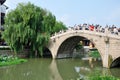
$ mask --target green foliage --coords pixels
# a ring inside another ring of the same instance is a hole
[[[89,77],[89,80],[120,80],[120,79],[117,78],[109,75],[110,76],[103,75],[105,76],[95,76]]]
[[[6,16],[5,21],[5,30],[2,35],[3,39],[5,39],[5,40],[7,43],[15,52],[16,54],[19,51],[24,50],[25,47],[29,47],[32,52],[34,53],[36,52],[41,54],[42,57],[42,52],[43,48],[48,42],[50,38],[50,35],[57,30],[57,31],[66,27],[60,22],[57,22],[55,16],[50,12],[46,10],[34,5],[30,3],[24,4],[26,3],[20,3],[15,10],[10,11]],[[61,28],[58,27],[62,26],[61,27]]]
[[[80,43],[78,43],[75,47],[76,50],[79,50],[83,48],[82,44]]]
[[[90,51],[89,54],[89,56],[96,58],[99,58],[100,56],[100,52],[99,54],[98,50],[93,50],[95,51]]]
[[[61,30],[66,30],[67,29],[63,23],[61,22],[57,22],[56,21],[55,26],[53,29],[52,33],[59,32]]]
[[[87,78],[87,80],[120,80],[120,79],[117,78],[109,74],[104,74],[100,72],[102,71],[94,71],[92,72],[91,72]]]
[[[0,58],[0,66],[5,66],[14,64],[18,64],[23,62],[27,62],[27,60],[25,59],[20,59],[17,57],[11,56],[13,55],[9,56],[5,55],[1,55]]]

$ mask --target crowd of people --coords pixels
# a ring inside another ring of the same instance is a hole
[[[84,23],[85,24],[74,25],[74,27],[70,27],[67,29],[71,30],[69,29],[76,30],[87,30],[99,32],[105,33],[108,32],[109,33],[118,35],[119,31],[120,33],[120,28],[119,28],[114,25],[109,26],[107,25],[104,27],[100,26],[102,25],[96,24],[97,25],[92,24],[88,24]]]

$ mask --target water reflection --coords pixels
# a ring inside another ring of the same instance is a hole
[[[50,80],[63,80],[60,74],[59,73],[56,62],[55,60],[52,60],[50,67],[51,76]]]
[[[45,60],[41,59],[31,59],[26,63],[25,63],[17,65],[12,66],[5,68],[0,68],[0,77],[1,75],[0,80],[41,80],[39,79],[45,80],[49,80],[50,76],[49,66],[51,62],[51,60],[43,59]]]
[[[78,73],[83,70],[84,71],[91,71],[89,68],[85,67],[74,67],[76,72]]]
[[[114,69],[110,69],[111,74],[116,77],[120,78],[120,68],[116,68]]]
[[[88,76],[92,74],[93,74],[94,76],[95,72],[99,72],[101,74],[108,74],[113,75],[117,77],[120,77],[119,73],[120,69],[110,69],[112,70],[108,69],[102,68],[102,64],[99,62],[95,62],[91,63],[94,65],[92,68],[88,61],[83,61],[79,59],[60,59],[56,60],[48,59],[28,59],[30,60],[26,63],[21,64],[17,65],[10,66],[4,67],[0,67],[0,80],[69,80],[73,79],[71,80],[76,80],[77,78],[84,77]]]

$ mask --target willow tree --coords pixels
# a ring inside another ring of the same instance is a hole
[[[55,26],[54,28],[53,26],[53,30],[52,33],[59,32],[61,30],[66,30],[68,28],[66,27],[65,26],[61,21],[56,21]]]
[[[57,21],[56,20],[55,16],[50,12],[44,9],[34,5],[34,4],[29,3],[25,4],[26,3],[21,3],[15,8],[17,9],[12,10],[6,15],[5,22],[5,30],[2,35],[5,40],[7,43],[15,52],[16,54],[19,51],[24,50],[25,47],[29,47],[30,50],[35,54],[40,53],[42,56],[42,51],[44,46],[48,43],[50,36],[51,32],[53,32],[53,30]]]

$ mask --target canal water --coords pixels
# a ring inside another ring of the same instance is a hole
[[[120,70],[119,68],[109,69],[103,68],[101,62],[99,61],[91,63],[88,62],[90,61],[84,61],[80,59],[58,59],[54,60],[46,58],[42,59],[44,58],[41,58],[37,59],[28,59],[28,62],[16,65],[1,67],[0,68],[0,80],[79,80],[79,78],[82,78],[97,75],[95,74],[104,75],[112,75],[118,78],[120,78]]]

